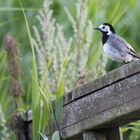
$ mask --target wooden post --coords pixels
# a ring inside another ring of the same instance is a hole
[[[84,132],[83,135],[83,140],[106,140],[105,134],[101,132],[97,131],[86,131],[88,132]]]
[[[85,131],[83,134],[83,140],[115,140],[113,139],[118,140],[123,140],[123,138],[119,130],[119,128],[110,128],[108,129],[101,130],[95,131]]]
[[[123,140],[123,138],[121,132],[120,133],[119,128],[110,128],[105,130],[106,135],[106,139],[109,140],[114,140],[115,137],[115,140]]]

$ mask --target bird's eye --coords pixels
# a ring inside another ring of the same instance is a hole
[[[105,26],[101,27],[104,29],[105,29]]]

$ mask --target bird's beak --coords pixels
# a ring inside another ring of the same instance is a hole
[[[93,29],[95,30],[100,30],[98,27],[96,28]]]

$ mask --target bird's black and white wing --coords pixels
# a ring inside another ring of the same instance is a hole
[[[128,54],[137,59],[140,59],[140,57],[135,51],[130,44],[126,42],[123,38],[115,34],[110,36],[108,41],[109,41],[110,46],[113,46],[114,50],[115,48],[117,52],[118,51],[121,55],[125,57],[127,54],[128,56]]]

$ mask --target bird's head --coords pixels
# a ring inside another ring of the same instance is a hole
[[[95,30],[99,30],[100,31],[104,34],[108,35],[115,34],[115,30],[113,26],[111,24],[107,23],[104,23],[99,26],[100,27],[95,28]]]

